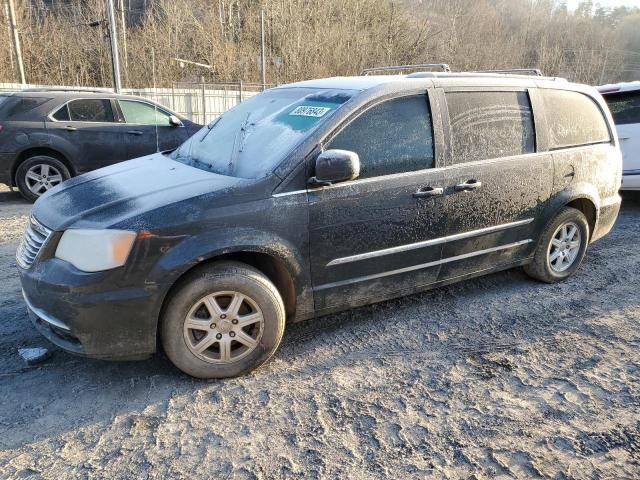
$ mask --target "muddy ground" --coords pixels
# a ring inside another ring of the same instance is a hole
[[[275,359],[248,377],[223,381],[198,381],[181,374],[161,355],[144,362],[116,363],[86,360],[55,350],[51,360],[38,367],[26,367],[17,354],[18,347],[48,345],[28,324],[13,255],[30,207],[16,195],[3,189],[0,200],[0,478],[92,479],[167,478],[436,478],[639,478],[640,470],[640,201],[627,197],[614,232],[592,246],[581,270],[565,284],[545,285],[531,281],[517,269],[429,292],[291,326]]]

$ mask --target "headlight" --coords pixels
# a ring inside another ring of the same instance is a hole
[[[55,256],[70,263],[80,270],[87,272],[95,272],[107,270],[124,265],[138,233],[129,231],[114,230],[71,229],[64,232],[57,247]]]

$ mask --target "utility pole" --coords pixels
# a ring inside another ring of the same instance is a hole
[[[7,22],[7,26],[8,30],[6,31],[11,31],[11,23],[9,13],[9,8],[8,3],[6,0],[4,3],[4,14]],[[13,49],[9,49],[12,78],[15,71],[15,66]]]
[[[115,12],[113,0],[107,0],[107,9],[109,28],[109,33],[111,48],[113,75],[113,88],[115,93],[120,93],[121,89],[120,68],[119,61],[117,32],[116,29]]]
[[[127,42],[126,31],[126,22],[125,7],[124,0],[119,0],[119,8],[121,16],[121,23],[123,46],[122,44],[123,50],[123,55],[125,67],[126,71],[128,68]]]
[[[265,35],[264,14],[264,10],[261,10],[261,67],[262,81],[263,91],[266,87],[266,69],[265,46]]]
[[[15,52],[21,84],[26,85],[26,79],[24,69],[21,47],[17,23],[16,18],[14,0],[7,0],[8,2],[9,17],[11,30],[12,30],[12,36],[13,44]]]

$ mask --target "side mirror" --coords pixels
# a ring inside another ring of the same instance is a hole
[[[323,152],[316,158],[315,167],[315,172],[316,176],[309,179],[308,184],[318,186],[326,186],[334,183],[356,179],[360,173],[360,162],[358,154],[351,151],[334,149]]]
[[[178,117],[174,115],[170,115],[169,120],[170,125],[175,126],[173,127],[178,127],[183,125],[181,121]]]

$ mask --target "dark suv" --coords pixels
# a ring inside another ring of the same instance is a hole
[[[590,243],[610,232],[620,208],[621,155],[610,114],[600,94],[590,87],[547,78],[490,74],[419,73],[410,75],[336,78],[303,82],[271,89],[240,104],[168,155],[160,153],[91,172],[50,191],[37,201],[17,257],[25,299],[36,327],[55,344],[78,354],[101,358],[133,358],[150,356],[160,344],[177,367],[196,377],[223,377],[242,374],[265,362],[278,347],[287,321],[298,321],[420,291],[475,276],[522,265],[531,277],[550,283],[565,279],[577,270]]]
[[[201,127],[178,116],[164,107],[138,97],[112,94],[105,92],[45,90],[39,89],[0,94],[0,182],[17,187],[26,199],[33,201],[46,191],[73,176],[118,162],[163,150],[174,149]]]

